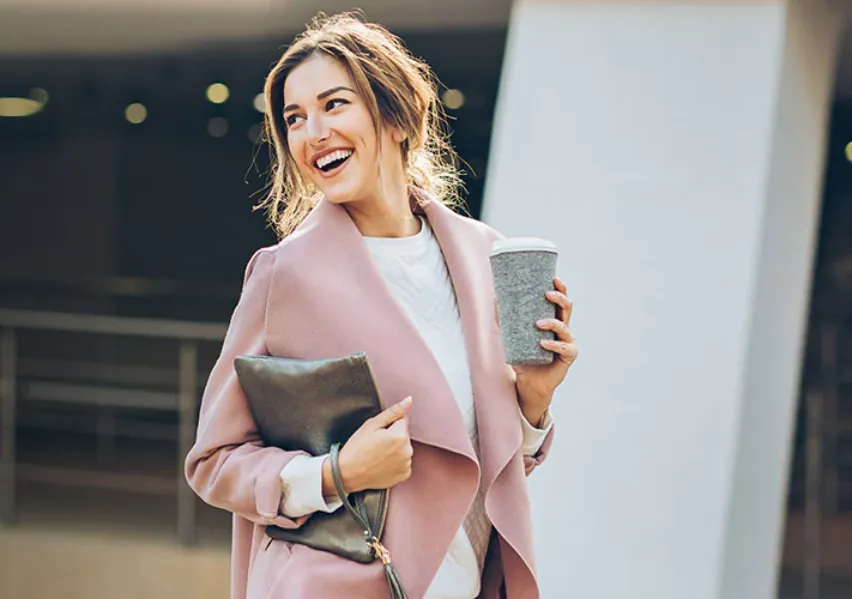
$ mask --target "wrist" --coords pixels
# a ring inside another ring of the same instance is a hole
[[[338,495],[334,481],[332,472],[330,456],[327,456],[323,462],[322,467],[322,493],[324,497],[337,497]]]
[[[352,464],[349,459],[349,454],[344,446],[338,454],[338,467],[344,492],[347,494],[358,492],[365,488],[360,482],[357,470]],[[338,495],[332,472],[330,457],[323,464],[323,490],[326,491],[326,479],[330,484],[330,493],[333,497]]]
[[[521,404],[521,411],[524,418],[533,428],[542,429],[542,425],[545,421],[548,408],[546,407],[542,409],[536,408],[526,408]]]
[[[521,388],[516,385],[517,396],[520,409],[525,419],[535,428],[540,428],[545,418],[551,402],[552,397],[541,396],[528,392],[524,392]]]

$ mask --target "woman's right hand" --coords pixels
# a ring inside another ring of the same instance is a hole
[[[340,471],[344,489],[348,494],[367,489],[386,489],[410,478],[413,450],[409,434],[407,414],[412,404],[412,398],[408,397],[372,418],[366,420],[342,447],[339,456]],[[331,472],[330,462],[327,458],[323,465],[323,494],[327,497],[337,496],[336,489]]]

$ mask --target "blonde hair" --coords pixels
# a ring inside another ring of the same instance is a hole
[[[453,207],[462,206],[457,155],[450,144],[446,130],[446,117],[438,98],[437,79],[428,65],[412,56],[397,37],[381,26],[363,21],[358,13],[344,13],[328,17],[320,13],[284,53],[267,77],[264,88],[266,138],[270,143],[271,163],[269,193],[257,208],[266,209],[268,221],[281,237],[289,235],[316,205],[321,196],[319,190],[300,174],[288,146],[286,125],[283,114],[285,80],[293,69],[314,55],[326,55],[339,61],[348,71],[360,96],[368,106],[377,135],[383,125],[395,126],[403,132],[402,153],[409,188],[413,191],[420,190]]]

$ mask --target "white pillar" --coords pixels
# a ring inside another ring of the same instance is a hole
[[[530,479],[543,599],[773,599],[780,556],[791,442],[806,318],[840,18],[820,0],[776,0],[715,2],[624,0],[518,0],[513,11],[496,117],[483,219],[509,235],[546,235],[564,250],[560,269],[575,301],[575,329],[582,356],[556,398],[557,439],[550,461]]]

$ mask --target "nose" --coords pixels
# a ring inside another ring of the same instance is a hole
[[[316,116],[313,118],[309,118],[306,123],[308,132],[308,140],[311,145],[317,145],[327,140],[330,136],[330,129],[322,116]]]

